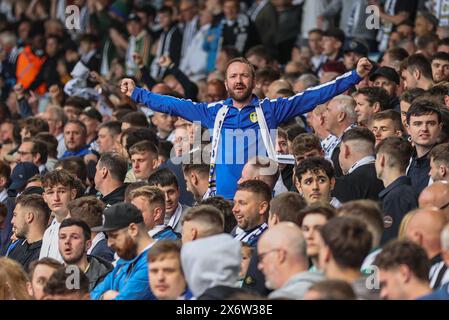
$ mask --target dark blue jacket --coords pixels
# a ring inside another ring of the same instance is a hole
[[[379,199],[381,200],[382,210],[384,217],[384,224],[385,228],[382,237],[381,243],[382,245],[395,238],[398,236],[399,228],[401,222],[404,215],[418,206],[416,195],[411,185],[411,179],[405,175],[397,179],[387,187],[379,193]]]
[[[428,174],[430,170],[430,160],[428,157],[428,153],[418,159],[415,152],[413,156],[409,167],[407,172],[407,176],[411,178],[411,184],[414,190],[417,197],[418,197],[422,190],[428,186],[430,178]]]
[[[101,239],[95,246],[90,253],[90,255],[94,256],[99,257],[109,262],[113,262],[114,260],[114,252],[107,244],[108,239]]]

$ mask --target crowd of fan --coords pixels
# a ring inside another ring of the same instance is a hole
[[[449,299],[449,1],[397,0],[378,1],[366,0],[140,0],[0,0],[0,284],[0,299],[93,299],[116,300],[147,299]],[[207,109],[230,96],[228,68],[233,64],[252,64],[252,92],[260,99],[282,102],[302,95],[307,89],[345,78],[363,57],[369,57],[373,68],[356,85],[278,126],[274,146],[278,157],[250,156],[238,177],[219,182],[224,185],[238,179],[232,194],[211,194],[210,144],[212,123],[208,128],[152,106],[119,86],[124,77],[155,94],[207,103]],[[367,5],[376,6],[379,28],[369,29]],[[69,26],[66,7],[77,6],[74,28]],[[67,286],[75,272],[78,286]]]

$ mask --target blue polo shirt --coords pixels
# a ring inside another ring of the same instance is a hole
[[[83,157],[84,156],[92,153],[92,150],[88,147],[90,146],[86,146],[81,149],[76,151],[72,151],[66,150],[63,155],[60,159],[62,159],[73,156]]]

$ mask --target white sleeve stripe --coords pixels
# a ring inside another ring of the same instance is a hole
[[[207,108],[211,108],[215,106],[220,104],[223,105],[224,105],[223,102],[224,104],[224,100],[219,101],[215,102],[214,102],[207,104]]]
[[[307,89],[303,92],[291,97],[287,99],[290,100],[291,100],[298,96],[306,91],[314,91],[330,85],[335,84],[337,80],[343,79],[351,76],[352,72],[353,71],[350,71],[338,77],[334,80],[317,86],[310,88]]]
[[[322,88],[336,83],[336,81],[351,76],[352,72],[353,71],[348,71],[348,72],[336,78],[335,80],[327,82],[323,84],[310,88],[307,89],[303,92],[297,94],[286,99],[291,100],[304,94],[304,92],[309,91],[314,91]],[[278,100],[276,99],[271,99],[270,102],[275,102]]]

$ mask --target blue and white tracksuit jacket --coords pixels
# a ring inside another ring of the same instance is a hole
[[[213,103],[198,103],[187,100],[152,93],[139,87],[134,90],[131,97],[135,102],[144,104],[153,110],[181,117],[191,122],[198,121],[204,127],[213,130],[215,118],[219,110],[225,105],[230,107],[223,123],[217,156],[216,169],[216,183],[217,195],[221,195],[226,199],[233,199],[244,164],[253,156],[266,156],[266,150],[260,134],[260,127],[258,123],[255,108],[260,103],[266,119],[267,125],[270,131],[277,129],[280,124],[294,117],[311,111],[318,105],[326,102],[335,96],[344,92],[352,86],[360,82],[362,78],[354,70],[339,77],[335,80],[307,90],[288,98],[269,99],[259,100],[255,95],[248,105],[240,109],[233,106],[231,98]],[[272,137],[276,135],[271,132]]]

